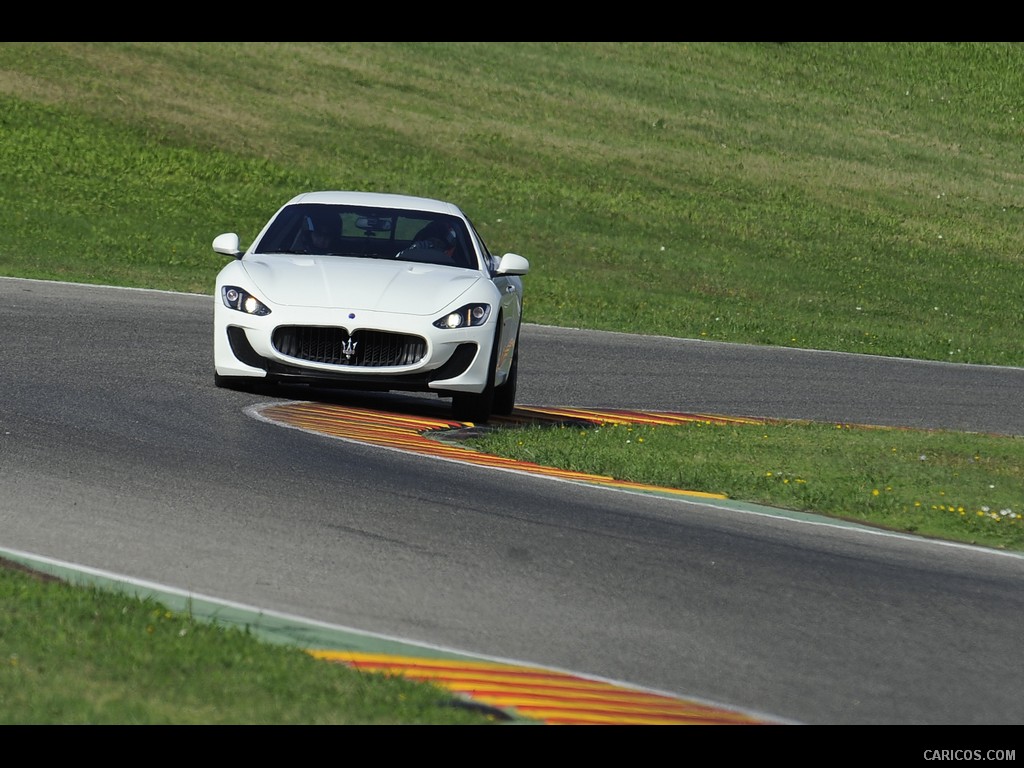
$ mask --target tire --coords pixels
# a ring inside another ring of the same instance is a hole
[[[263,379],[257,379],[252,377],[238,376],[225,376],[214,373],[214,382],[216,387],[235,391],[246,392],[252,394],[268,394],[273,386]]]
[[[496,333],[492,347],[487,384],[482,392],[478,393],[464,392],[454,392],[452,399],[452,412],[455,420],[480,424],[486,423],[489,419],[494,407],[496,389],[494,383],[500,334]]]
[[[482,393],[457,392],[453,394],[452,409],[454,418],[459,421],[480,424],[486,423],[489,419],[493,408],[495,390],[493,384],[493,373],[492,380]]]
[[[519,344],[517,335],[512,361],[505,384],[495,388],[492,408],[492,412],[497,415],[508,416],[513,412],[515,405],[518,371]]]

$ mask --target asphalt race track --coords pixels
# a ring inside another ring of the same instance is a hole
[[[216,389],[212,382],[212,297],[0,279],[0,326],[4,333],[0,418],[0,546],[266,610],[428,645],[575,673],[802,724],[1018,724],[1024,669],[1017,660],[1024,594],[1024,557],[723,506],[718,499],[647,493],[460,461],[282,425],[259,414],[291,402],[447,419],[447,400],[396,395],[268,398]],[[519,402],[525,412],[571,409],[717,415],[732,418],[788,418],[1024,434],[1024,369],[988,368],[529,326],[523,329]]]

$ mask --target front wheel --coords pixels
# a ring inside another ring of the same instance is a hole
[[[497,364],[499,337],[496,333],[492,346],[487,384],[481,393],[461,392],[454,392],[452,400],[452,410],[454,418],[460,421],[476,423],[486,423],[489,419],[494,408],[496,394],[495,381],[495,371]]]
[[[495,391],[493,385],[489,385],[482,393],[475,393],[458,392],[453,394],[452,409],[454,418],[459,421],[477,423],[486,423],[489,419],[493,409],[494,395]]]
[[[214,373],[214,382],[216,387],[253,394],[264,395],[270,394],[274,386],[265,379],[243,376],[226,376]]]
[[[505,383],[495,388],[492,411],[496,414],[506,416],[511,414],[514,410],[517,384],[518,368],[519,346],[517,338],[513,353],[513,357]]]

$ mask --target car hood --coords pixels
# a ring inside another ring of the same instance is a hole
[[[482,278],[478,272],[458,268],[379,259],[341,257],[247,256],[241,263],[258,291],[272,302],[281,305],[368,310],[430,316],[441,311],[467,291]]]

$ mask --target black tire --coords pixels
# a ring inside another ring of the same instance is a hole
[[[500,335],[496,332],[492,348],[487,385],[481,393],[459,392],[453,393],[452,402],[452,412],[455,419],[459,421],[481,424],[488,422],[494,407],[495,395],[495,388],[494,384]],[[500,330],[500,317],[498,327]]]
[[[486,423],[489,419],[492,412],[495,390],[493,384],[493,373],[491,381],[482,393],[457,392],[453,394],[452,405],[452,410],[454,418],[459,421],[480,424]]]
[[[514,411],[517,386],[519,349],[518,335],[508,376],[504,384],[495,388],[492,409],[492,413],[504,416],[510,415]]]
[[[214,383],[219,388],[229,389],[235,391],[246,392],[252,394],[268,394],[273,386],[265,380],[242,376],[225,376],[214,373]]]

